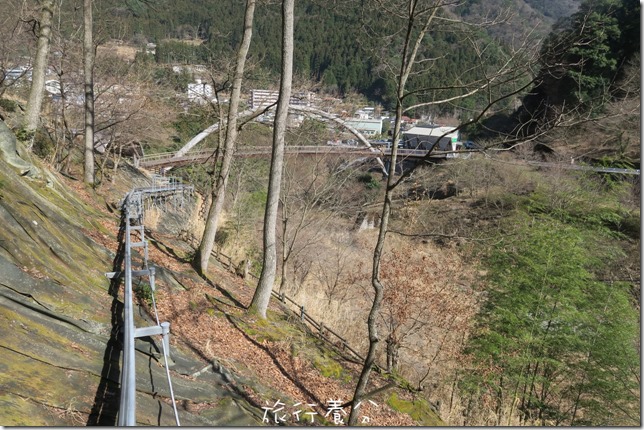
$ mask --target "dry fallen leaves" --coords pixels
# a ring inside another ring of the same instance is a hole
[[[241,373],[268,386],[287,397],[306,406],[310,404],[315,412],[333,422],[332,415],[327,409],[330,401],[348,402],[352,397],[354,388],[353,383],[322,375],[308,359],[293,355],[283,342],[254,339],[233,323],[234,318],[226,318],[221,311],[238,319],[245,319],[245,309],[250,303],[254,290],[243,282],[240,278],[226,270],[216,266],[211,269],[210,279],[215,280],[216,286],[184,276],[181,281],[186,289],[177,291],[171,289],[159,282],[157,292],[157,306],[160,319],[172,322],[172,342],[187,344],[198,351],[201,355],[221,362],[231,371]],[[418,425],[407,415],[393,410],[383,401],[379,400],[374,402],[364,401],[361,417],[362,423],[372,426],[409,426]],[[150,263],[179,273],[194,273],[189,263],[181,260],[168,251],[177,243],[175,238],[155,234],[154,238],[165,245],[158,247],[151,244],[148,248]],[[117,252],[118,219],[101,208],[97,208],[109,217],[97,220],[111,233],[111,238],[97,231],[82,230],[86,235],[113,252]],[[258,406],[273,405],[281,399],[263,397],[251,387],[244,385],[240,387]],[[79,182],[66,181],[85,203],[96,207],[96,202]],[[212,404],[190,402],[186,406],[192,411],[213,407]],[[357,365],[347,362],[343,366],[353,374],[356,381],[360,369]],[[387,384],[375,374],[371,381],[372,389]],[[206,298],[206,294],[219,301],[217,312],[207,311],[213,308],[213,303]],[[307,424],[309,417],[300,416],[299,424]],[[232,295],[239,304],[224,305],[231,302],[228,294]],[[282,312],[274,302],[270,308],[277,312]],[[348,418],[348,408],[344,408],[347,415],[340,415],[345,422]],[[292,413],[295,405],[285,405]]]
[[[205,356],[220,362],[242,364],[254,378],[284,394],[284,399],[264,398],[246,386],[249,396],[259,405],[269,407],[280,401],[284,402],[287,397],[305,406],[310,403],[319,416],[327,415],[327,419],[332,419],[327,409],[329,401],[340,400],[343,404],[352,398],[354,386],[335,378],[323,376],[308,359],[292,355],[284,342],[253,338],[233,323],[237,319],[251,320],[245,316],[245,308],[251,301],[253,290],[237,277],[219,267],[213,267],[209,279],[216,279],[219,286],[224,286],[244,307],[220,305],[216,313],[212,311],[213,303],[206,298],[206,293],[218,303],[231,301],[221,291],[203,282],[192,282],[189,290],[171,292],[164,288],[159,290],[157,303],[161,318],[172,322],[173,339],[177,342],[187,342]],[[365,402],[363,413],[365,422],[372,426],[412,426],[416,424],[409,416],[392,410],[382,400],[373,404]],[[359,370],[357,365],[346,364],[355,373]],[[286,404],[285,410],[293,412],[298,409]],[[278,313],[282,311],[273,303],[270,308]],[[375,381],[374,386],[386,385],[384,381]],[[226,312],[231,318],[224,317],[220,312]],[[162,255],[164,262],[171,257]],[[305,423],[304,416],[300,416],[301,422]]]

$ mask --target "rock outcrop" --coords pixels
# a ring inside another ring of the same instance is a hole
[[[19,171],[20,175],[32,177],[37,177],[39,174],[38,169],[32,164],[26,161],[18,155],[17,141],[16,137],[6,124],[0,119],[0,157],[11,166]]]
[[[103,238],[105,244],[117,238],[103,225],[114,224],[117,214],[107,215],[84,203],[60,181],[54,189],[43,182],[26,180],[21,175],[35,170],[28,163],[12,157],[11,137],[6,138],[6,126],[0,121],[4,153],[0,161],[0,362],[0,424],[10,426],[115,425],[119,402],[122,303],[118,291],[103,274],[113,269],[115,254],[95,238]],[[190,426],[257,425],[261,422],[261,411],[249,404],[223,367],[199,360],[191,351],[174,348],[172,357],[175,363],[172,369],[174,393],[178,401],[181,424]],[[137,344],[137,423],[145,425],[174,425],[168,386],[159,352],[160,340],[142,337]],[[143,313],[139,313],[137,326],[149,325]]]

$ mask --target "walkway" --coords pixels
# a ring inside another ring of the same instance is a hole
[[[169,360],[169,345],[170,323],[166,322],[160,323],[158,318],[154,296],[155,286],[155,268],[148,265],[148,242],[145,237],[144,216],[144,204],[146,200],[175,198],[194,191],[193,187],[181,184],[179,180],[175,178],[156,177],[152,187],[135,188],[126,195],[122,204],[122,215],[119,236],[119,248],[123,253],[122,258],[123,270],[105,273],[107,277],[114,280],[124,279],[125,286],[124,291],[123,342],[123,354],[121,378],[121,394],[118,418],[118,426],[136,426],[136,404],[135,339],[148,336],[162,335],[162,347],[166,371],[175,417],[176,424],[180,425],[178,414],[176,407],[168,366]],[[134,324],[134,310],[132,278],[148,278],[153,307],[157,325],[148,327],[137,328]],[[142,249],[141,266],[140,270],[133,270],[132,249]]]
[[[195,150],[182,154],[177,151],[147,155],[135,161],[135,166],[150,169],[172,166],[180,166],[195,163],[204,163],[213,158],[215,149],[211,148]],[[364,157],[391,157],[391,149],[381,148],[375,148],[369,149],[364,147],[348,146],[322,146],[309,145],[305,146],[285,146],[285,154],[330,155],[334,154],[347,156]],[[249,145],[236,148],[235,157],[271,156],[272,146],[254,147]],[[404,149],[398,149],[398,155],[401,159],[406,158],[420,159],[425,157],[428,151],[424,150]],[[437,159],[443,159],[448,157],[447,152],[436,151],[430,158]]]

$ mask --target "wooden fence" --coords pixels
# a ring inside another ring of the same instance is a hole
[[[311,327],[316,334],[322,339],[334,347],[339,349],[343,352],[349,352],[363,363],[365,358],[349,345],[348,341],[331,329],[322,323],[317,321],[307,313],[304,306],[296,302],[285,294],[272,290],[272,295],[278,299],[289,310],[300,317],[301,321]],[[235,273],[236,269],[231,257],[224,254],[218,251],[213,250],[212,254],[223,266]],[[260,277],[250,272],[248,274],[257,282]]]

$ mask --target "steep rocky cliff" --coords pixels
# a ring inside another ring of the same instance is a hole
[[[0,226],[0,341],[0,425],[114,425],[118,409],[121,341],[119,332],[122,304],[118,294],[104,274],[112,269],[115,257],[116,239],[114,229],[118,220],[118,213],[103,212],[87,204],[55,174],[47,173],[48,180],[25,178],[23,169],[10,166],[4,158],[0,159]],[[230,386],[232,376],[219,366],[217,371],[176,347],[173,351],[174,365],[172,369],[175,396],[180,404],[190,402],[192,409],[180,408],[182,425],[254,425],[260,422],[259,412]],[[154,425],[174,425],[165,372],[159,357],[159,341],[144,337],[137,344],[137,423]],[[139,312],[138,325],[148,325],[144,312]],[[119,202],[115,193],[105,201]],[[145,178],[139,174],[139,181],[145,182]],[[80,192],[88,193],[79,185]]]

